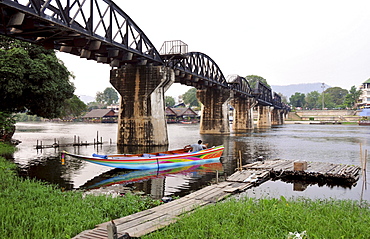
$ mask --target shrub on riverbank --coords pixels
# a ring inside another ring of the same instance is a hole
[[[244,198],[239,200],[233,199],[213,205],[198,209],[193,213],[184,217],[176,223],[169,226],[161,230],[143,237],[143,239],[152,238],[246,238],[250,239],[273,238],[308,238],[312,239],[317,238],[369,238],[369,232],[370,214],[369,203],[360,203],[352,201],[299,199],[287,200],[283,197],[280,199],[258,199]],[[294,234],[295,232],[301,234],[305,231],[306,237],[289,237],[289,233]]]
[[[86,195],[83,199],[82,192],[71,191],[63,192],[54,186],[44,184],[35,180],[23,179],[17,177],[15,171],[16,165],[1,157],[0,158],[0,226],[1,238],[70,238],[85,230],[94,228],[97,224],[128,215],[147,209],[160,203],[145,197],[128,194],[124,197],[113,198],[104,196],[96,196]],[[15,147],[9,146],[5,146],[0,142],[0,156],[5,151],[9,152]]]

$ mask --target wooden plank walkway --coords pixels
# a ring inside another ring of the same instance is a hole
[[[342,182],[352,183],[356,182],[359,178],[359,173],[361,168],[358,166],[340,164],[317,162],[307,162],[307,169],[303,171],[294,171],[294,161],[288,160],[272,160],[270,161],[265,161],[257,162],[243,166],[243,169],[250,171],[251,170],[268,170],[272,177],[286,177],[304,179],[313,179],[328,180]]]
[[[267,161],[257,162],[243,166],[243,170],[236,172],[228,177],[226,181],[216,184],[208,186],[179,199],[172,201],[150,209],[143,211],[121,218],[112,220],[117,230],[117,238],[122,238],[139,237],[145,235],[175,222],[182,214],[190,212],[197,208],[213,203],[219,202],[230,195],[237,192],[243,191],[260,184],[273,177],[287,175],[292,176],[296,175],[301,176],[324,177],[330,178],[346,179],[354,182],[358,180],[358,176],[360,169],[358,166],[354,166],[326,163],[316,163],[318,162],[307,163],[307,170],[301,171],[294,171],[294,161],[288,160],[275,160]],[[108,239],[108,228],[110,228],[111,222],[107,222],[97,225],[95,229],[85,231],[74,237],[74,239]]]

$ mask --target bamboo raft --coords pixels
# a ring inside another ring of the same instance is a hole
[[[136,237],[142,236],[157,230],[175,222],[183,214],[189,213],[197,208],[218,202],[233,194],[244,191],[250,188],[258,185],[272,178],[290,176],[297,177],[317,177],[325,179],[340,180],[347,180],[350,182],[356,182],[359,177],[360,167],[346,165],[327,163],[312,162],[307,164],[307,169],[303,170],[294,170],[295,162],[290,160],[275,160],[269,161],[257,162],[240,167],[240,169],[226,179],[226,181],[208,186],[179,199],[163,204],[159,206],[108,222],[97,225],[96,228],[82,232],[73,238],[80,239],[84,238],[95,239],[114,239]]]
[[[306,162],[306,170],[294,170],[294,161],[288,160],[270,160],[272,161],[257,162],[243,166],[242,168],[246,170],[266,170],[270,172],[272,178],[285,178],[292,179],[309,180],[318,181],[335,182],[338,184],[351,184],[358,181],[361,168],[358,166],[340,164],[317,162]]]

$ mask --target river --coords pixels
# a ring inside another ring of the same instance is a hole
[[[256,129],[244,132],[233,132],[229,135],[199,135],[199,124],[168,124],[169,144],[169,149],[178,148],[196,142],[200,139],[212,145],[225,145],[225,150],[221,160],[222,164],[214,164],[148,174],[138,171],[117,170],[67,157],[65,165],[61,165],[60,151],[65,150],[72,153],[87,155],[94,153],[117,153],[116,138],[117,124],[56,123],[52,122],[29,122],[16,124],[16,131],[13,138],[22,141],[14,155],[14,160],[20,170],[21,175],[39,179],[57,185],[66,190],[95,188],[104,183],[120,182],[127,187],[142,191],[156,198],[160,198],[164,196],[183,196],[202,187],[215,182],[218,175],[220,181],[225,176],[232,174],[235,170],[237,164],[236,160],[241,153],[243,164],[250,162],[261,156],[267,159],[282,159],[326,162],[355,165],[360,165],[360,144],[363,150],[370,150],[370,127],[353,125],[325,125],[287,124],[266,129]],[[370,187],[368,182],[364,183],[361,176],[356,185],[349,187],[321,185],[310,183],[303,184],[305,190],[293,190],[295,185],[278,180],[266,182],[255,188],[248,190],[242,194],[253,197],[290,197],[329,198],[363,200],[370,201],[370,193],[364,186]],[[96,138],[103,141],[103,145],[95,146],[48,148],[40,150],[35,149],[36,141],[45,145],[51,145],[56,141],[60,144],[72,143],[75,139],[80,141],[93,143]],[[126,148],[122,150],[134,152],[136,148]]]

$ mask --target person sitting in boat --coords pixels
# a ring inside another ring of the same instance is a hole
[[[187,149],[187,148],[190,149],[191,147],[192,151],[192,152],[196,152],[207,148],[207,144],[202,144],[202,140],[199,140],[197,144],[186,145],[184,148]]]

